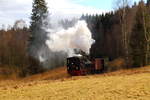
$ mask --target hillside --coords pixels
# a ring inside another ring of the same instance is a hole
[[[66,67],[61,67],[59,68],[58,68],[51,70],[48,71],[43,73],[31,76],[28,77],[23,80],[27,80],[30,81],[35,80],[55,80],[65,78],[67,78],[71,76],[67,74],[67,72]]]
[[[150,67],[146,67],[128,70],[124,70],[110,73],[108,74],[96,75],[84,76],[74,77],[70,77],[66,74],[65,73],[65,68],[63,67],[55,70],[51,71],[41,74],[32,76],[22,80],[9,80],[1,81],[0,84],[0,100],[149,100],[150,96]],[[60,71],[62,79],[61,77],[57,74]],[[56,77],[55,78],[52,74],[56,75]],[[49,78],[53,77],[52,80]]]

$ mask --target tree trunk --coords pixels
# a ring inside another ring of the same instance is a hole
[[[145,58],[145,65],[149,65],[149,57],[150,53],[149,55],[150,51],[149,53],[150,50],[149,43],[150,42],[146,43],[146,47]]]
[[[147,28],[145,15],[145,11],[143,11],[142,15],[143,13],[143,23],[144,33],[145,37],[146,45],[144,45],[145,49],[144,54],[145,52],[144,65],[148,65],[149,63],[149,52],[150,54],[149,49],[150,51],[149,43],[150,41],[150,37],[147,31]]]
[[[129,51],[128,44],[128,40],[127,36],[128,38],[127,26],[126,13],[126,6],[125,5],[127,4],[124,4],[128,1],[124,1],[123,13],[123,17],[122,21],[123,19],[122,26],[122,30],[123,34],[122,32],[123,36],[123,44],[125,52],[124,53],[126,54],[124,54],[126,62],[126,67],[128,67],[129,63]]]

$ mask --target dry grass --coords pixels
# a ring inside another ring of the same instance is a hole
[[[129,70],[124,70],[102,75],[84,76],[67,78],[68,76],[64,79],[64,73],[65,69],[63,68],[58,69],[49,73],[50,74],[55,74],[53,73],[54,71],[56,76],[57,76],[57,72],[61,71],[63,79],[55,80],[45,80],[45,78],[47,79],[52,78],[48,74],[48,71],[47,73],[43,73],[43,77],[41,74],[30,77],[23,80],[14,81],[9,80],[0,82],[0,100],[149,100],[150,98],[150,70],[149,66],[144,68],[135,69]],[[41,79],[37,78],[40,77]]]
[[[5,65],[4,67],[4,64],[2,68],[0,65],[0,80],[14,79],[18,79],[19,77],[20,70],[16,67],[12,66],[7,66]]]
[[[55,80],[65,78],[67,78],[71,76],[68,74],[67,73],[66,67],[59,67],[61,68],[57,68],[53,70],[50,70],[46,72],[39,74],[31,76],[28,77],[23,80],[33,81],[32,80],[34,81],[35,80]]]

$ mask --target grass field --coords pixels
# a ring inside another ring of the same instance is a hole
[[[98,75],[85,76],[75,77],[71,77],[66,74],[65,69],[66,68],[61,68],[54,71],[49,71],[52,72],[48,74],[48,72],[30,77],[20,80],[9,80],[1,81],[0,84],[0,100],[150,100],[150,67],[146,67],[142,68],[129,70],[125,70],[114,72],[108,74]],[[60,71],[61,75],[61,77],[56,73]],[[51,74],[55,74],[56,78]]]

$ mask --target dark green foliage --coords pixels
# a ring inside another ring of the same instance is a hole
[[[135,63],[132,63],[136,66],[141,66],[148,65],[150,61],[149,59],[150,55],[149,48],[150,36],[149,32],[150,34],[150,23],[149,25],[150,19],[150,13],[148,11],[148,6],[147,8],[143,1],[141,1],[138,6],[137,9],[135,20],[135,22],[132,32],[131,39],[132,41],[130,42],[131,48],[132,49],[131,52],[133,58],[133,62]]]
[[[147,0],[147,5],[150,5],[150,0]]]
[[[143,62],[144,58],[144,46],[145,42],[144,35],[143,18],[143,14],[142,16],[143,11],[142,6],[138,6],[137,10],[139,11],[136,13],[135,21],[135,25],[134,25],[132,33],[131,38],[132,41],[130,43],[131,47],[132,51],[131,49],[131,54],[133,59],[133,63],[135,67],[138,66],[143,66],[144,64],[144,60]]]
[[[81,19],[85,19],[88,24],[88,28],[89,27],[92,33],[93,38],[96,40],[94,44],[92,45],[91,50],[91,56],[94,57],[104,57],[106,56],[112,59],[117,59],[115,58],[121,57],[125,58],[125,51],[124,47],[122,43],[122,32],[121,25],[122,25],[119,18],[121,17],[120,14],[121,11],[122,13],[122,9],[120,9],[114,12],[109,12],[105,14],[97,15],[82,15]],[[150,22],[149,18],[150,12],[148,14],[147,10],[149,9],[149,5],[146,9],[146,5],[142,0],[137,6],[136,4],[130,8],[129,6],[127,7],[126,8],[126,17],[125,15],[126,27],[125,27],[127,34],[128,32],[127,42],[129,46],[128,48],[129,52],[128,58],[129,56],[128,66],[141,66],[148,65],[148,63],[147,64],[145,63],[147,58],[150,58],[150,52],[145,51],[147,50],[146,44],[149,43],[145,38],[145,33],[147,32],[148,34],[150,29],[149,26],[150,26],[149,22]],[[145,31],[144,28],[144,24],[143,19],[144,17],[145,22],[146,32]],[[142,13],[145,12],[143,17]],[[146,52],[148,57],[146,58]],[[143,6],[145,8],[140,8]],[[148,62],[149,62],[149,60],[147,61]]]
[[[109,13],[108,13],[100,15],[85,15],[87,16],[82,15],[81,19],[85,19],[87,21],[88,25],[88,26],[90,29],[92,33],[92,37],[95,39],[95,43],[92,45],[91,52],[91,56],[94,57],[98,57],[107,56],[111,58],[116,58],[120,56],[121,55],[122,55],[120,51],[122,50],[118,48],[121,48],[121,44],[119,43],[120,39],[119,41],[120,33],[120,26],[118,25],[119,23],[119,21],[117,17],[117,12],[115,13],[111,12]]]
[[[46,5],[45,0],[34,0],[33,4],[32,8],[33,6],[31,20],[31,24],[30,28],[33,33],[37,28],[40,28],[40,26],[42,23],[42,19],[46,18],[46,15],[48,12]]]
[[[41,46],[45,44],[45,40],[47,39],[46,33],[44,29],[42,29],[42,26],[46,26],[48,24],[47,21],[45,21],[48,15],[48,10],[46,6],[45,0],[34,0],[33,4],[32,8],[33,7],[32,11],[31,20],[31,25],[30,27],[31,33],[29,41],[29,47],[28,47],[30,55],[34,57],[34,58],[38,58],[37,55],[38,55],[37,52],[39,51],[37,51]]]

